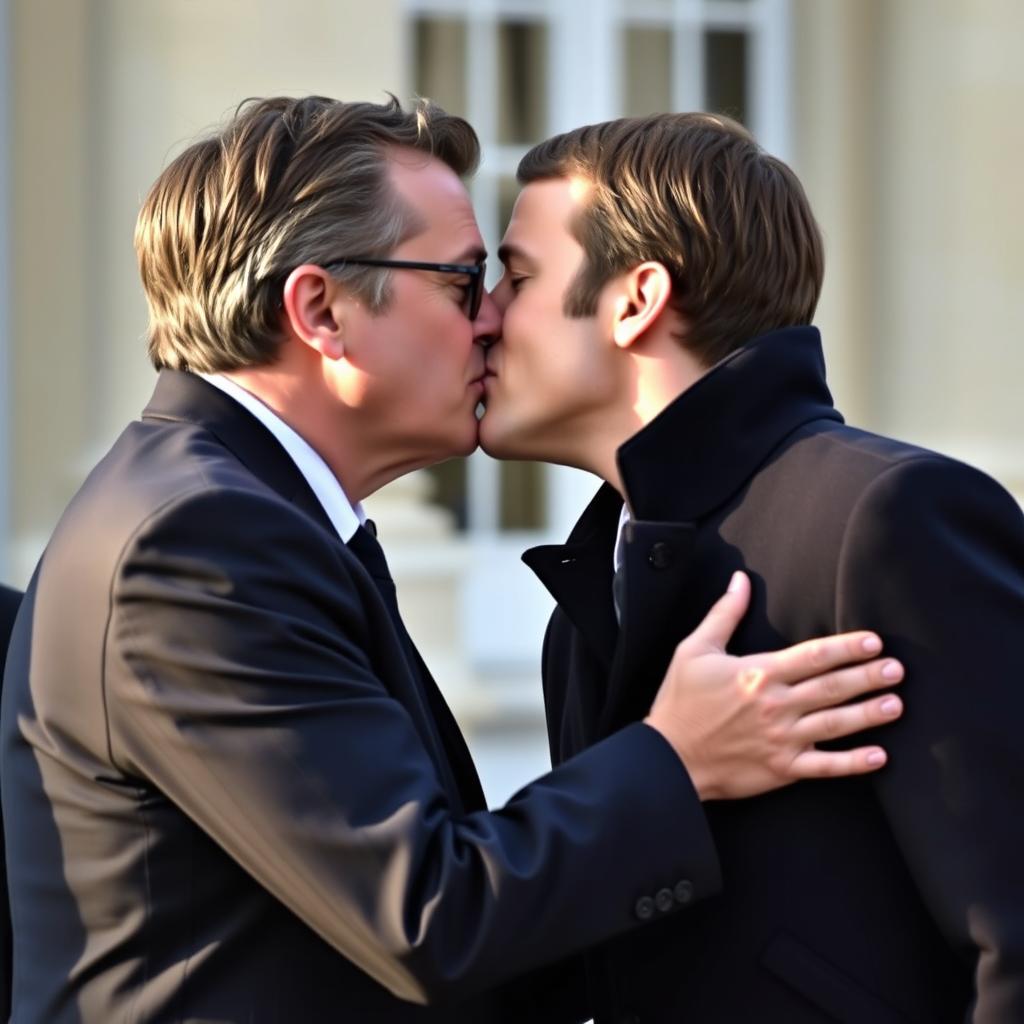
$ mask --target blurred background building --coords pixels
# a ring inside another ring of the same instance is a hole
[[[1024,497],[1024,61],[1024,5],[1018,0],[374,0],[0,0],[0,559],[3,578],[23,586],[67,499],[128,419],[138,415],[154,384],[142,341],[146,317],[131,245],[135,213],[153,178],[182,145],[226,116],[244,96],[313,92],[350,99],[426,95],[472,120],[484,144],[484,161],[471,187],[483,231],[493,252],[515,197],[514,169],[526,147],[555,131],[620,115],[671,109],[724,111],[746,122],[767,149],[790,161],[804,181],[826,235],[828,266],[819,317],[838,403],[851,421],[955,454],[984,468]],[[493,802],[547,766],[540,710],[539,651],[550,601],[518,557],[526,546],[563,537],[597,484],[585,475],[557,468],[495,462],[479,454],[399,482],[369,502],[392,561],[407,622],[469,734]]]

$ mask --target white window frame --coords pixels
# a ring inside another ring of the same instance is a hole
[[[548,130],[551,134],[622,115],[623,25],[640,23],[673,29],[674,60],[673,105],[678,110],[701,109],[704,83],[702,35],[704,30],[741,27],[748,31],[748,116],[752,129],[766,148],[786,160],[790,151],[790,0],[420,0],[405,0],[404,67],[412,68],[415,17],[452,17],[466,24],[466,115],[481,137],[482,163],[471,188],[481,230],[489,246],[495,246],[503,226],[497,223],[500,179],[513,176],[526,147],[497,144],[497,33],[492,29],[499,20],[529,20],[547,25]],[[540,530],[513,532],[499,529],[500,465],[478,451],[467,463],[467,544],[471,554],[461,585],[461,644],[468,662],[500,690],[499,680],[533,674],[550,607],[531,575],[518,564],[521,551],[529,545],[563,540],[598,486],[594,476],[564,467],[543,466],[545,495],[544,524]],[[519,682],[510,691],[523,697]]]

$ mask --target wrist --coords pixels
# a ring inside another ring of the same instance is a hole
[[[693,787],[702,802],[708,800],[717,798],[718,788],[706,767],[694,752],[686,749],[675,734],[679,729],[673,730],[669,724],[661,722],[657,716],[653,713],[644,718],[644,723],[658,732],[675,752],[688,776]]]

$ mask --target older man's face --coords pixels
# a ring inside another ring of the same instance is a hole
[[[500,315],[491,297],[485,294],[475,320],[469,320],[467,295],[471,282],[468,276],[421,269],[393,269],[391,303],[382,314],[357,309],[346,324],[358,386],[349,391],[349,400],[358,403],[365,414],[362,420],[382,435],[375,439],[377,446],[395,452],[404,469],[470,453],[477,446],[478,428],[476,409],[483,395],[485,363],[482,344],[499,332]],[[415,152],[397,151],[388,164],[392,185],[417,218],[422,228],[388,255],[395,260],[466,264],[481,263],[486,252],[468,195],[458,176],[441,161]]]

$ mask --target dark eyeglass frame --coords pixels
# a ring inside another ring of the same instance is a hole
[[[470,321],[476,320],[482,301],[486,266],[486,261],[474,264],[436,263],[430,262],[365,258],[342,258],[328,262],[325,266],[355,265],[386,268],[421,270],[462,275],[470,277],[470,283],[467,298],[467,316]]]

